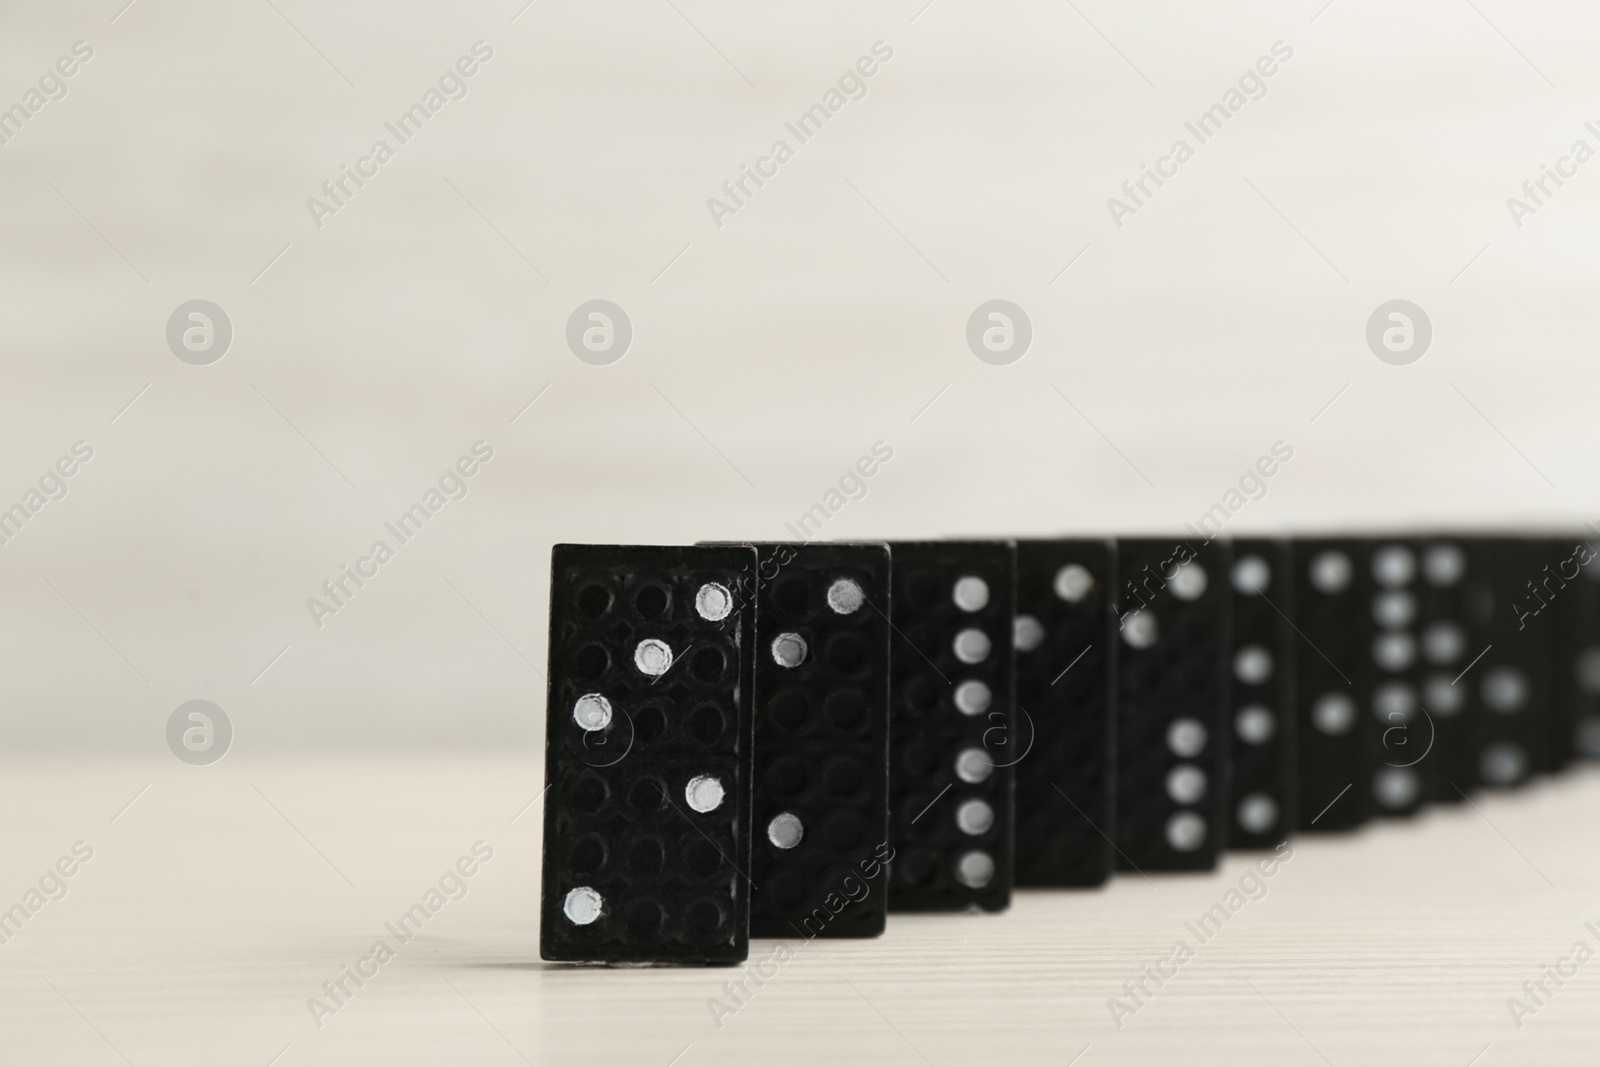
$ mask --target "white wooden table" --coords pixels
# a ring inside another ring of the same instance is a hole
[[[593,970],[548,966],[538,961],[536,920],[541,816],[537,758],[251,763],[230,757],[208,769],[138,762],[8,766],[0,776],[7,846],[0,856],[0,905],[10,907],[80,840],[94,853],[0,950],[0,1064],[256,1065],[485,1063],[706,1064],[924,1063],[1413,1065],[1594,1064],[1600,1032],[1600,964],[1585,965],[1518,1029],[1506,1004],[1578,940],[1600,948],[1600,870],[1591,829],[1600,806],[1600,773],[1587,772],[1343,838],[1299,838],[1291,858],[1205,943],[1190,928],[1250,872],[1251,859],[1233,856],[1212,876],[1120,877],[1102,892],[1023,892],[1005,915],[896,916],[881,940],[789,943],[795,954],[739,1002],[724,987],[743,970]],[[387,930],[479,841],[493,852],[407,941]],[[1108,1005],[1182,939],[1194,952],[1118,1029]],[[395,952],[372,976],[337,1004],[322,989],[367,958],[381,937]],[[776,942],[754,942],[752,961],[774,956]],[[310,997],[336,1010],[312,1013]]]

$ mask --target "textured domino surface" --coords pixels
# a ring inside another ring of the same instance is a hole
[[[1024,540],[1017,542],[1017,615],[1014,628],[1020,742],[1032,741],[1030,751],[1016,764],[1016,883],[1020,886],[1093,886],[1102,884],[1113,871],[1116,630],[1109,602],[1115,585],[1115,543],[1107,540]]]
[[[1116,833],[1120,865],[1142,871],[1212,869],[1225,846],[1229,823],[1231,590],[1229,544],[1219,541],[1188,543],[1151,539],[1119,540],[1117,602],[1119,629],[1117,710]]]
[[[891,696],[890,831],[893,854],[890,895],[891,911],[1000,910],[1009,905],[1012,887],[1013,785],[1011,710],[1014,704],[1012,632],[1014,611],[1015,549],[1011,542],[896,542],[891,544],[893,642]]]
[[[1485,709],[1474,677],[1491,642],[1489,629],[1495,600],[1487,541],[1455,537],[1429,537],[1419,544],[1419,589],[1420,611],[1419,644],[1421,663],[1420,704],[1432,729],[1433,772],[1428,781],[1430,802],[1459,803],[1477,789],[1480,739]]]
[[[1352,829],[1366,823],[1373,815],[1372,758],[1364,724],[1373,676],[1371,647],[1376,631],[1369,611],[1376,586],[1371,576],[1371,543],[1353,538],[1295,540],[1293,546],[1295,618],[1305,645],[1297,659],[1297,750],[1301,832],[1334,832]]]
[[[1546,570],[1558,553],[1548,539],[1504,537],[1490,540],[1488,550],[1495,598],[1488,633],[1492,645],[1468,677],[1484,706],[1478,748],[1478,778],[1481,785],[1493,788],[1514,787],[1550,769],[1552,762],[1556,609],[1533,610],[1540,589],[1556,604],[1564,592],[1547,583]]]
[[[556,545],[552,553],[551,620],[547,715],[545,822],[540,951],[545,960],[605,963],[734,963],[748,953],[753,606],[736,591],[753,586],[757,560],[751,547],[659,547]]]
[[[875,936],[884,931],[887,908],[884,859],[888,837],[889,548],[882,544],[758,544],[760,584],[756,600],[755,712],[751,932],[755,937]]]
[[[1555,687],[1551,739],[1551,770],[1562,770],[1576,758],[1593,758],[1600,754],[1600,618],[1600,547],[1588,540],[1594,533],[1586,530],[1585,535],[1553,540],[1549,569],[1550,584],[1560,597],[1548,600],[1554,610],[1555,633],[1553,683]]]
[[[1413,539],[1381,538],[1371,542],[1370,575],[1373,585],[1367,618],[1372,634],[1369,648],[1370,688],[1358,702],[1365,714],[1375,813],[1387,816],[1410,816],[1426,804],[1442,765],[1434,746],[1434,720],[1421,701],[1424,657],[1418,635],[1421,621],[1418,545]]]
[[[1287,540],[1243,539],[1234,541],[1230,582],[1233,608],[1232,680],[1232,764],[1229,849],[1271,849],[1294,829],[1297,817],[1296,763],[1294,701],[1298,637],[1293,626],[1292,549]]]

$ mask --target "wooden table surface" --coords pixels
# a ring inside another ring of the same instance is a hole
[[[11,764],[0,777],[7,846],[0,858],[0,907],[39,905],[0,949],[0,1064],[210,1065],[619,1063],[644,1065],[878,1063],[1174,1064],[1594,1064],[1600,1028],[1600,964],[1562,963],[1575,973],[1516,1024],[1507,1002],[1580,941],[1600,948],[1600,868],[1591,827],[1600,808],[1600,773],[1591,770],[1341,838],[1299,838],[1289,859],[1257,884],[1252,859],[1235,855],[1210,876],[1121,876],[1101,892],[1023,892],[1005,915],[896,916],[881,940],[752,943],[766,977],[735,999],[724,986],[747,973],[728,969],[589,970],[540,963],[536,925],[541,813],[537,760],[440,755],[434,760],[257,762],[229,759],[207,768],[133,762]],[[1122,987],[1173,954],[1179,940],[1192,952],[1157,986],[1139,1004]],[[418,902],[437,908],[403,944],[387,927]],[[373,975],[336,1002],[322,991],[349,966]],[[1238,908],[1204,942],[1191,927],[1215,904]],[[427,898],[463,856],[471,873]],[[1136,1009],[1113,1022],[1111,997]],[[377,939],[393,948],[392,959],[373,959]]]

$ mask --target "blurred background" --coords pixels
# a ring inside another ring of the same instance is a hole
[[[817,946],[724,1032],[704,1012],[727,974],[550,971],[534,964],[549,546],[559,541],[645,543],[813,535],[834,538],[1173,532],[1209,516],[1232,534],[1433,527],[1519,529],[1600,521],[1594,239],[1600,216],[1600,9],[1575,2],[1310,0],[735,4],[712,0],[406,2],[69,0],[0,6],[0,804],[7,817],[0,904],[34,912],[3,948],[4,1054],[49,1063],[130,1063],[569,1062],[574,1048],[627,1063],[976,1061],[1099,1062],[1420,1062],[1398,1034],[1439,1062],[1592,1062],[1592,995],[1573,991],[1523,1031],[1503,1005],[1584,932],[1600,881],[1573,833],[1593,812],[1593,773],[1343,838],[1308,841],[1264,901],[1127,1030],[1111,1031],[1104,1003],[1241,877],[1236,855],[1213,877],[1118,881],[1104,894],[1022,894],[1007,917],[898,917],[882,942]],[[496,857],[351,1011],[308,1019],[306,1003],[479,841]],[[27,896],[80,845],[94,851],[61,900]]]
[[[1583,141],[1600,150],[1592,50],[1600,13],[1580,4],[1300,2],[973,5],[946,0],[769,7],[695,1],[317,5],[271,0],[221,6],[114,0],[7,6],[1,12],[0,283],[0,508],[19,504],[80,440],[94,455],[0,547],[0,741],[9,749],[162,753],[165,719],[185,699],[211,699],[231,716],[239,745],[262,751],[535,747],[541,715],[549,547],[554,542],[778,538],[880,440],[894,455],[822,531],[827,538],[1182,529],[1220,501],[1278,441],[1294,455],[1228,523],[1230,532],[1447,524],[1503,527],[1600,518],[1590,331],[1600,168],[1570,160],[1536,205],[1521,188]],[[1367,344],[1368,317],[1397,298],[1423,309],[1432,339],[1413,363],[1384,363]],[[1032,339],[1003,366],[979,359],[967,342],[969,318],[991,299],[1021,308]],[[624,351],[587,363],[568,346],[569,318],[593,299],[621,307],[632,333]],[[408,544],[385,531],[480,440],[494,455]],[[395,554],[331,616],[307,604],[381,539]],[[232,338],[177,356],[194,300],[220,308]]]

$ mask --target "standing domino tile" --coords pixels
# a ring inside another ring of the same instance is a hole
[[[760,585],[756,596],[755,729],[751,935],[758,937],[871,937],[884,932],[887,908],[886,861],[888,849],[889,549],[885,544],[758,544]]]
[[[1489,549],[1496,597],[1490,623],[1491,647],[1463,682],[1473,681],[1485,708],[1478,748],[1478,780],[1491,789],[1516,786],[1550,769],[1553,714],[1556,610],[1538,605],[1559,600],[1560,593],[1547,579],[1546,568],[1556,554],[1548,540],[1514,537],[1491,539]]]
[[[1560,593],[1554,601],[1555,621],[1554,709],[1551,742],[1553,771],[1565,768],[1573,759],[1600,756],[1600,618],[1600,547],[1590,541],[1592,530],[1587,535],[1552,540],[1551,560],[1547,565]]]
[[[1013,882],[1012,847],[1014,763],[1026,750],[1012,723],[1015,548],[1011,542],[951,542],[893,542],[891,546],[893,639],[891,697],[890,830],[892,853],[890,899],[891,911],[1001,910],[1009,905]]]
[[[1013,634],[1018,712],[1032,726],[1032,748],[1016,765],[1016,883],[1023,886],[1094,886],[1104,883],[1113,869],[1116,626],[1110,603],[1116,575],[1116,548],[1112,540],[1022,540],[1017,542],[1017,612]]]
[[[1487,541],[1457,537],[1431,537],[1419,543],[1419,579],[1420,619],[1418,647],[1421,672],[1418,701],[1432,727],[1433,745],[1429,758],[1435,765],[1428,779],[1429,801],[1435,803],[1460,803],[1477,788],[1480,739],[1485,711],[1474,676],[1491,644],[1490,625],[1495,600]]]
[[[1188,543],[1153,539],[1119,540],[1117,606],[1119,622],[1116,839],[1121,867],[1142,871],[1212,869],[1226,844],[1230,804],[1230,696],[1231,602],[1229,545],[1219,541]]]
[[[1417,543],[1409,539],[1381,538],[1371,542],[1370,569],[1373,589],[1368,603],[1370,624],[1374,630],[1368,654],[1373,676],[1364,703],[1372,770],[1371,784],[1376,813],[1390,816],[1412,816],[1426,803],[1441,763],[1435,747],[1436,735],[1433,718],[1420,696],[1424,658],[1420,649],[1419,562]]]
[[[1230,849],[1262,849],[1274,847],[1294,830],[1297,817],[1294,687],[1298,638],[1293,627],[1292,553],[1287,540],[1249,539],[1234,542],[1230,582],[1233,608],[1232,680],[1232,779]]]
[[[1297,662],[1296,703],[1300,832],[1335,832],[1353,829],[1370,820],[1373,811],[1372,758],[1363,722],[1371,713],[1368,707],[1373,674],[1372,647],[1377,631],[1370,612],[1376,587],[1371,574],[1371,542],[1353,538],[1297,539],[1293,544],[1295,619],[1305,643]]]
[[[751,547],[642,547],[562,544],[553,547],[547,716],[545,821],[540,953],[545,960],[600,963],[726,964],[744,960],[748,955],[753,607],[735,591],[753,587],[758,557]]]

